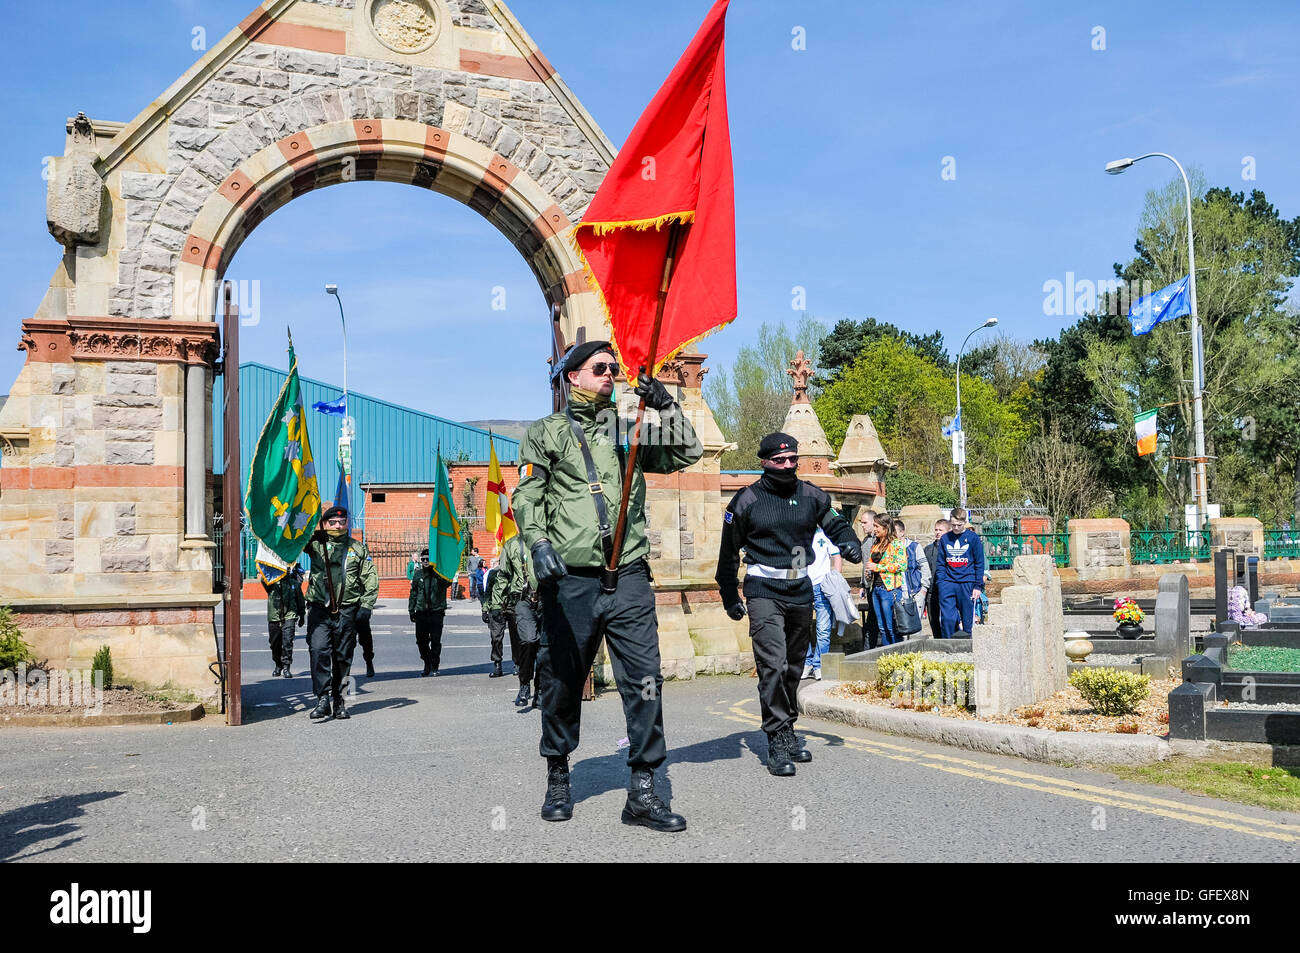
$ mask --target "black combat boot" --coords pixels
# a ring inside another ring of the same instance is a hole
[[[432,666],[431,661],[425,660],[422,672],[421,673],[421,677],[428,677],[432,670]]]
[[[687,825],[684,817],[671,811],[655,792],[653,771],[648,769],[633,769],[626,804],[622,812],[621,819],[624,824],[644,826],[659,832],[683,832]]]
[[[801,741],[797,736],[791,723],[783,729],[787,751],[791,761],[797,764],[808,763],[813,760],[811,752],[804,748]]]
[[[292,678],[291,669],[291,660],[284,662],[281,672],[283,678]]]
[[[769,745],[769,752],[767,765],[770,775],[783,777],[796,775],[796,769],[787,750],[784,735],[784,728],[767,734]]]
[[[337,720],[345,720],[350,718],[350,714],[348,711],[343,697],[337,697],[334,703],[334,712],[333,717]]]
[[[272,677],[280,677],[282,674],[282,669],[280,665],[276,665],[272,674]]]
[[[375,677],[375,672],[372,660],[366,660],[366,676],[370,678]]]
[[[528,684],[521,684],[513,704],[520,707],[528,705],[529,700],[529,688]]]
[[[309,713],[309,718],[314,719],[326,719],[331,717],[332,712],[330,696],[327,694],[318,697],[318,701],[316,707]]]
[[[503,677],[502,665],[502,661],[495,661],[493,664],[493,669],[488,676],[491,678]]]
[[[566,821],[572,818],[573,805],[570,787],[570,778],[567,757],[561,756],[547,756],[548,768],[546,796],[541,811],[542,819],[548,821]]]

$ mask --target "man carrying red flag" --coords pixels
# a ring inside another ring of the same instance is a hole
[[[557,822],[573,816],[567,755],[577,747],[582,686],[603,636],[608,646],[627,721],[631,778],[622,822],[670,832],[684,830],[687,823],[654,793],[654,772],[666,756],[660,695],[662,675],[645,525],[645,472],[670,474],[702,459],[700,440],[674,399],[654,376],[665,361],[696,339],[733,320],[736,314],[733,180],[726,109],[723,44],[727,0],[718,0],[686,51],[635,126],[571,238],[609,322],[610,339],[573,346],[557,369],[570,385],[566,409],[531,425],[520,448],[521,480],[514,498],[520,533],[530,547],[543,605],[544,633],[538,659],[543,731],[540,752],[548,761],[548,786],[541,817]],[[641,399],[629,446],[623,447],[611,399],[618,370],[615,354]],[[659,425],[642,430],[645,407],[658,411]]]

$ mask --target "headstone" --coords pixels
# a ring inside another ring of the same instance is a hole
[[[1245,584],[1248,594],[1248,605],[1254,605],[1259,599],[1259,557],[1251,555],[1246,560],[1246,579]]]
[[[1216,623],[1226,622],[1228,618],[1227,592],[1231,586],[1230,574],[1235,571],[1235,552],[1230,549],[1221,549],[1214,553],[1215,616]]]
[[[976,704],[978,712],[1004,714],[1047,697],[1066,686],[1066,658],[1064,652],[1064,626],[1060,582],[1053,557],[1049,555],[1018,556],[1013,565],[1014,585],[1002,589],[999,603],[990,606],[990,625],[976,626],[972,639],[976,686]]]
[[[1181,573],[1166,573],[1159,578],[1155,611],[1155,654],[1177,661],[1192,653],[1189,584],[1186,576]]]

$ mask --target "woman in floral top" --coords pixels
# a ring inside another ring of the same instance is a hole
[[[864,569],[872,574],[873,583],[871,594],[873,607],[881,635],[881,644],[888,645],[901,641],[894,628],[893,607],[903,593],[907,563],[906,541],[895,535],[890,521],[884,520],[876,524],[877,539],[871,550],[870,558],[864,565]]]

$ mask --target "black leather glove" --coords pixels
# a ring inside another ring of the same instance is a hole
[[[536,578],[543,584],[555,582],[560,578],[567,574],[567,566],[555,551],[549,540],[542,539],[532,545],[531,550]]]
[[[860,545],[853,543],[848,543],[840,546],[840,553],[843,558],[852,563],[862,563],[863,554]]]
[[[484,609],[481,614],[483,623],[487,624],[490,622],[490,618],[488,610]]]
[[[371,608],[359,607],[356,616],[357,621],[361,622],[365,622],[369,621],[373,613],[373,609]]]
[[[743,602],[736,602],[726,608],[728,616],[733,620],[739,621],[745,617],[747,613]]]
[[[673,406],[675,402],[663,383],[642,373],[638,379],[638,385],[633,392],[645,400],[647,406],[658,411],[663,411]]]

